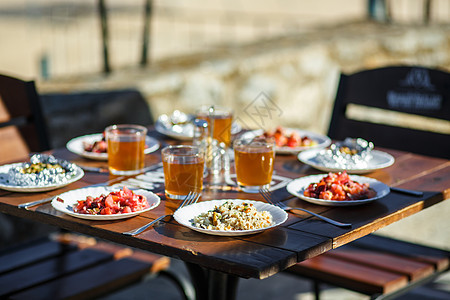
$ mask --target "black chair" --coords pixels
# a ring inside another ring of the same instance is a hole
[[[39,97],[36,90],[34,81],[26,81],[16,78],[4,75],[0,75],[0,140],[2,144],[0,148],[0,162],[7,162],[13,160],[20,159],[27,156],[29,152],[49,150],[48,136],[42,118],[42,112],[39,101]]]
[[[102,132],[108,126],[114,124],[137,124],[147,126],[153,124],[153,120],[150,107],[140,92],[133,89],[125,89],[121,90],[84,92],[41,94],[40,99],[45,122],[50,138],[50,144],[52,148],[64,147],[67,142],[72,138],[83,135]]]
[[[340,80],[328,134],[333,139],[342,140],[348,137],[360,137],[374,142],[375,146],[385,147],[438,157],[450,159],[450,135],[448,131],[450,118],[450,73],[438,70],[408,66],[396,66],[364,71],[348,75],[342,74]],[[395,117],[394,121],[405,120],[418,116],[423,117],[423,122],[412,121],[415,128],[408,128],[395,124],[388,124],[392,119],[383,124],[370,120],[370,117],[377,113],[379,117],[386,116],[386,113],[392,114],[392,112],[401,113]],[[436,128],[423,129],[421,124],[437,121],[444,124],[444,132],[433,131]],[[368,109],[372,109],[364,114],[353,114],[359,109]],[[373,108],[382,110],[374,113]]]
[[[342,140],[348,137],[360,137],[373,142],[376,146],[385,147],[439,157],[450,158],[450,134],[421,129],[421,125],[414,124],[417,128],[404,128],[392,122],[392,114],[388,119],[382,120],[386,114],[399,113],[401,118],[409,118],[413,115],[427,118],[419,122],[430,122],[430,117],[446,124],[448,132],[450,116],[450,74],[443,71],[427,69],[420,67],[389,67],[364,71],[349,75],[341,74],[340,80],[328,134],[332,139]],[[346,245],[299,263],[286,270],[286,272],[313,280],[316,300],[320,298],[320,284],[325,283],[369,295],[373,299],[385,299],[397,297],[419,286],[426,291],[430,298],[441,299],[441,291],[428,288],[423,286],[449,270],[450,260],[450,252],[444,250],[371,234]],[[371,119],[372,114],[377,114],[385,124],[380,124]],[[354,111],[365,111],[359,115]]]
[[[49,149],[49,140],[43,120],[42,109],[40,105],[39,98],[34,81],[27,81],[9,76],[4,75],[0,75],[0,164],[9,163],[15,161],[23,161],[27,160],[30,152],[39,152]],[[6,215],[0,213],[0,222],[1,226],[0,235],[0,248],[4,246],[25,240],[31,236],[40,236],[45,235],[56,230],[54,227],[30,221],[26,221],[17,217]]]

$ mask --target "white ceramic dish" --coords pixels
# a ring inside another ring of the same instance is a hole
[[[316,141],[318,143],[314,146],[292,147],[276,147],[276,153],[283,154],[296,154],[302,151],[314,149],[321,149],[326,147],[331,144],[331,139],[327,136],[308,131],[304,130],[289,128],[284,128],[287,134],[289,134],[295,131],[302,137],[306,136]],[[265,130],[259,129],[260,130],[255,130],[247,132],[242,134],[240,138],[252,138],[263,135]]]
[[[73,211],[73,206],[76,205],[78,200],[85,200],[87,196],[99,197],[102,193],[106,195],[111,192],[120,190],[119,188],[105,187],[88,187],[75,190],[69,191],[54,197],[51,203],[54,208],[59,211],[77,218],[93,220],[111,220],[122,219],[132,217],[155,208],[160,204],[160,198],[155,194],[146,190],[132,190],[136,194],[142,195],[146,197],[150,207],[141,211],[129,213],[108,215],[94,215],[77,213]],[[65,201],[63,202],[58,201],[57,198],[61,198]]]
[[[276,206],[260,201],[233,199],[223,199],[219,200],[214,200],[196,203],[191,205],[189,205],[177,210],[174,214],[174,219],[179,223],[193,230],[207,234],[223,236],[235,236],[255,234],[280,225],[286,221],[287,217],[287,213],[283,210]],[[258,211],[267,211],[272,214],[273,222],[271,226],[265,228],[252,230],[238,230],[234,231],[214,230],[203,229],[193,226],[192,222],[194,217],[213,209],[228,201],[232,202],[235,204],[240,204],[244,202],[253,204]]]
[[[75,173],[70,179],[65,182],[60,184],[38,185],[29,185],[25,186],[21,185],[15,185],[8,182],[8,173],[10,169],[14,167],[20,166],[24,163],[16,163],[0,166],[0,189],[16,192],[40,192],[54,190],[65,186],[77,181],[82,178],[84,174],[83,170],[79,167],[75,165]]]
[[[157,120],[155,124],[155,129],[160,133],[179,140],[192,140],[194,135],[194,126],[192,123],[188,123],[181,125],[168,126],[168,125],[159,120]],[[242,127],[238,123],[234,122],[232,123],[231,134],[235,134],[241,131]]]
[[[88,143],[91,144],[102,139],[102,133],[98,133],[96,134],[92,134],[78,137],[70,140],[66,145],[68,150],[83,157],[95,160],[107,160],[108,158],[107,153],[97,153],[86,151],[84,149],[84,143]],[[158,150],[160,145],[158,141],[152,137],[146,136],[146,144],[147,148],[144,150],[145,154],[148,154]]]
[[[371,172],[376,170],[385,168],[391,166],[395,161],[394,157],[387,153],[381,151],[375,150],[371,150],[372,158],[367,163],[367,167],[359,169],[345,168],[333,168],[325,166],[321,162],[317,160],[317,154],[323,149],[317,149],[315,150],[305,151],[298,154],[298,159],[302,162],[315,168],[322,171],[329,172],[338,172],[345,171],[352,174],[363,174]]]
[[[193,138],[194,128],[193,124],[189,123],[182,125],[177,125],[169,127],[165,124],[158,120],[157,120],[155,124],[155,129],[160,133],[179,140],[190,140]]]
[[[389,194],[390,190],[389,186],[388,186],[383,183],[371,178],[355,175],[349,175],[350,179],[359,183],[369,183],[371,189],[372,189],[376,192],[376,196],[372,198],[357,200],[346,201],[326,200],[314,198],[307,197],[303,195],[304,190],[312,183],[316,183],[329,174],[321,174],[319,175],[313,175],[299,178],[292,181],[287,185],[287,191],[293,195],[311,203],[327,206],[348,206],[359,205],[371,202],[381,198]]]

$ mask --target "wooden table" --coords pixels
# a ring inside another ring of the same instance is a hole
[[[120,233],[139,227],[164,214],[173,212],[180,202],[165,199],[163,193],[159,193],[162,199],[161,204],[156,208],[129,219],[110,221],[92,221],[75,218],[58,212],[48,203],[25,210],[17,207],[22,203],[54,196],[67,191],[100,183],[114,184],[125,178],[111,176],[107,173],[87,172],[82,179],[66,187],[54,191],[38,193],[17,193],[0,190],[0,211],[5,213],[54,225],[68,230],[85,234],[180,259],[185,262],[192,276],[199,299],[230,299],[234,297],[238,278],[257,278],[262,279],[273,275],[297,263],[343,245],[420,211],[444,200],[450,198],[450,161],[446,160],[386,149],[380,149],[393,155],[397,161],[390,167],[366,174],[389,185],[410,189],[425,191],[422,197],[409,196],[394,192],[383,198],[361,206],[339,207],[331,207],[314,205],[292,196],[283,188],[276,190],[273,194],[291,206],[302,207],[333,219],[353,224],[352,228],[339,228],[324,222],[307,214],[289,214],[289,218],[283,225],[256,235],[233,237],[224,237],[212,236],[193,231],[168,218],[133,238]],[[295,156],[287,156],[277,155],[275,165],[276,174],[291,178],[298,178],[306,175],[323,173],[299,162]],[[234,188],[221,189],[207,188],[203,193],[201,201],[213,199],[232,198],[263,200],[259,194],[246,194]],[[106,167],[106,162],[87,161],[63,149],[51,151],[56,157],[71,160],[81,165]],[[160,162],[160,150],[146,156],[148,166]],[[156,132],[149,133],[162,139]]]

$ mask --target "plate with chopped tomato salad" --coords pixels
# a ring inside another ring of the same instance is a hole
[[[131,190],[126,187],[121,189],[109,187],[88,187],[67,192],[56,196],[52,201],[52,206],[59,211],[78,218],[94,220],[110,220],[127,218],[132,217],[155,208],[160,204],[160,198],[155,194],[146,190]]]
[[[286,187],[289,193],[311,203],[328,206],[347,206],[364,204],[381,198],[387,195],[390,191],[389,187],[383,183],[372,178],[355,175],[349,175],[345,172],[341,172],[333,173],[331,172],[327,174],[313,175],[299,178],[292,181]]]
[[[276,144],[275,151],[279,154],[296,154],[302,151],[314,149],[321,149],[331,145],[331,139],[327,136],[304,130],[291,128],[286,128],[279,126],[273,130],[264,131],[263,129],[249,131],[241,135],[241,138],[252,138],[260,136],[273,138]]]

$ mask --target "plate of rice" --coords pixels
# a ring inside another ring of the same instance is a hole
[[[193,230],[207,234],[225,236],[235,236],[253,234],[278,226],[285,222],[288,216],[286,212],[278,207],[261,201],[234,199],[222,199],[220,200],[213,200],[196,203],[177,210],[174,214],[174,219],[179,223]]]

